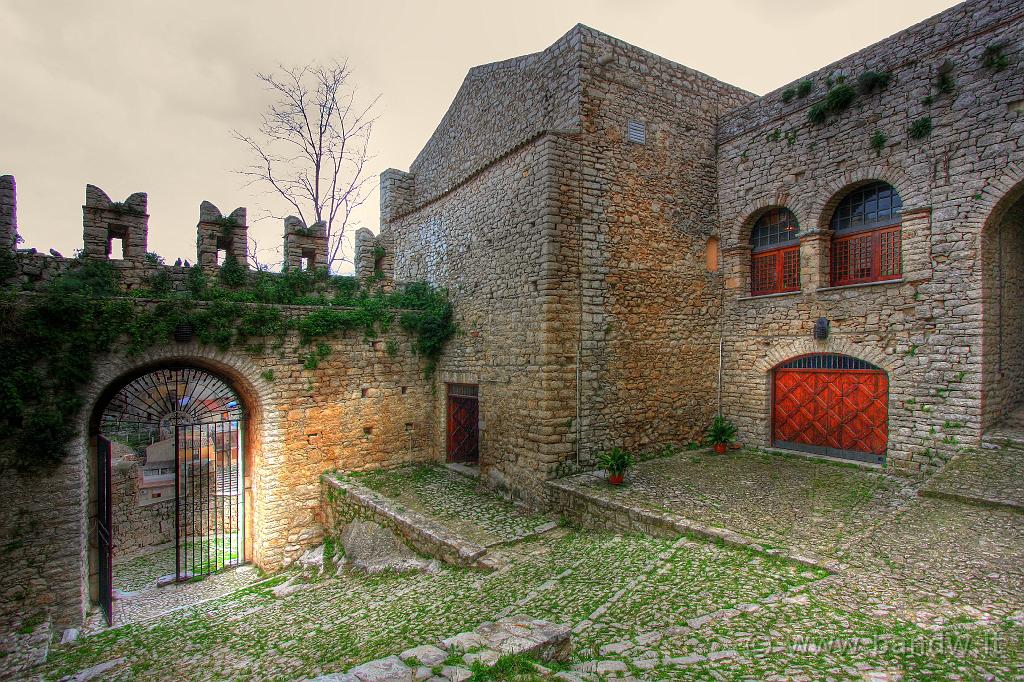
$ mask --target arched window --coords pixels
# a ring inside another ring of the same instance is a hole
[[[902,199],[891,185],[879,181],[853,189],[842,199],[832,216],[830,226],[833,231],[831,262],[831,285],[838,286],[901,278],[901,221]]]
[[[762,295],[800,290],[799,241],[799,228],[795,215],[788,209],[779,207],[768,210],[756,222],[751,233],[752,258],[751,263],[751,295]]]

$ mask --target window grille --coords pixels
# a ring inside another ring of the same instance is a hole
[[[478,397],[478,385],[472,384],[448,384],[448,395],[452,396],[474,398]]]
[[[864,360],[845,355],[832,353],[808,354],[790,360],[778,365],[779,369],[810,369],[833,370],[867,370],[878,371],[880,368]]]
[[[751,232],[751,244],[755,251],[764,250],[785,245],[799,238],[799,227],[795,215],[786,208],[774,208],[764,213],[756,222]]]
[[[876,182],[851,190],[842,200],[833,214],[830,225],[832,230],[840,232],[888,226],[900,223],[902,204],[901,198],[893,187],[883,182]]]

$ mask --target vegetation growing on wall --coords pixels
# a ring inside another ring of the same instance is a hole
[[[240,278],[224,274],[228,261],[213,284],[197,266],[190,271],[188,293],[177,293],[162,285],[125,296],[120,289],[116,271],[108,261],[80,260],[28,301],[11,288],[0,291],[0,350],[5,360],[0,366],[0,469],[9,465],[21,471],[41,469],[62,462],[74,433],[75,418],[83,407],[78,391],[93,377],[95,359],[122,343],[129,356],[172,341],[176,329],[185,324],[199,342],[222,349],[235,348],[252,353],[264,352],[268,341],[281,348],[289,331],[298,331],[300,345],[310,349],[301,359],[310,370],[331,352],[324,339],[341,332],[360,331],[369,338],[387,330],[394,320],[413,337],[413,348],[426,359],[426,374],[431,376],[446,341],[456,332],[451,305],[445,293],[425,283],[410,284],[392,293],[362,288],[354,277],[330,277],[327,272],[289,271],[279,274],[241,270]],[[281,306],[298,304],[320,308],[300,315],[288,315]]]
[[[1009,66],[1009,58],[1003,53],[1006,47],[1006,43],[996,43],[986,47],[982,56],[982,60],[985,67],[997,72],[1004,70]]]
[[[931,118],[926,116],[917,119],[912,122],[908,131],[911,138],[916,139],[922,139],[929,136],[932,131],[932,122]]]
[[[857,94],[854,88],[844,83],[838,83],[830,88],[825,98],[811,106],[808,112],[808,119],[818,125],[825,123],[830,116],[835,116],[846,110],[856,98]]]
[[[876,150],[876,155],[880,156],[885,147],[888,137],[880,130],[875,130],[870,141],[872,149]]]
[[[869,70],[862,73],[858,78],[858,86],[862,94],[868,95],[883,89],[891,82],[892,76],[891,72],[882,72]]]
[[[956,81],[952,74],[955,67],[955,65],[952,61],[947,59],[939,66],[935,84],[936,89],[939,94],[950,94],[956,89]]]

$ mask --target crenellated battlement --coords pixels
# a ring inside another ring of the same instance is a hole
[[[292,215],[285,218],[283,227],[284,233],[284,267],[291,269],[312,270],[328,266],[328,242],[326,224],[322,221],[318,221],[307,227],[305,223],[298,217]]]
[[[239,207],[226,216],[211,202],[204,200],[200,205],[197,227],[197,261],[205,273],[213,273],[228,255],[233,256],[240,264],[247,264],[248,256],[247,214],[245,207]]]
[[[101,189],[93,185],[86,185],[86,201],[83,207],[83,254],[89,258],[108,258],[119,253],[124,261],[143,261],[148,249],[148,229],[147,194],[140,192],[133,193],[124,202],[115,202]]]
[[[126,291],[149,288],[156,274],[163,271],[162,278],[176,290],[186,290],[189,260],[169,265],[148,250],[148,198],[145,192],[135,192],[122,201],[114,201],[102,188],[89,184],[86,188],[83,208],[83,247],[80,252],[81,258],[108,261],[119,271],[121,284]],[[0,251],[13,255],[14,267],[0,271],[0,277],[7,276],[25,287],[46,281],[68,269],[75,260],[51,249],[45,254],[33,249],[18,249],[20,238],[18,233],[16,184],[14,175],[1,175],[0,180]],[[238,207],[226,215],[212,202],[205,200],[200,203],[196,234],[196,257],[194,262],[208,276],[215,275],[227,257],[232,256],[244,269],[248,269],[249,243],[246,207]],[[283,223],[283,264],[286,269],[312,270],[327,267],[329,262],[327,228],[322,221],[308,226],[298,217],[288,216]],[[364,228],[357,236],[357,251],[366,251],[361,260],[357,252],[355,261],[367,263],[365,277],[381,270],[382,259],[373,255],[378,248],[375,235]]]

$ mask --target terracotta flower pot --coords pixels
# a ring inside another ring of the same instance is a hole
[[[726,453],[727,447],[727,443],[715,443],[713,447],[715,453],[721,455]]]
[[[608,482],[613,485],[620,485],[623,483],[624,475],[622,472],[617,474],[609,474],[608,478]]]

